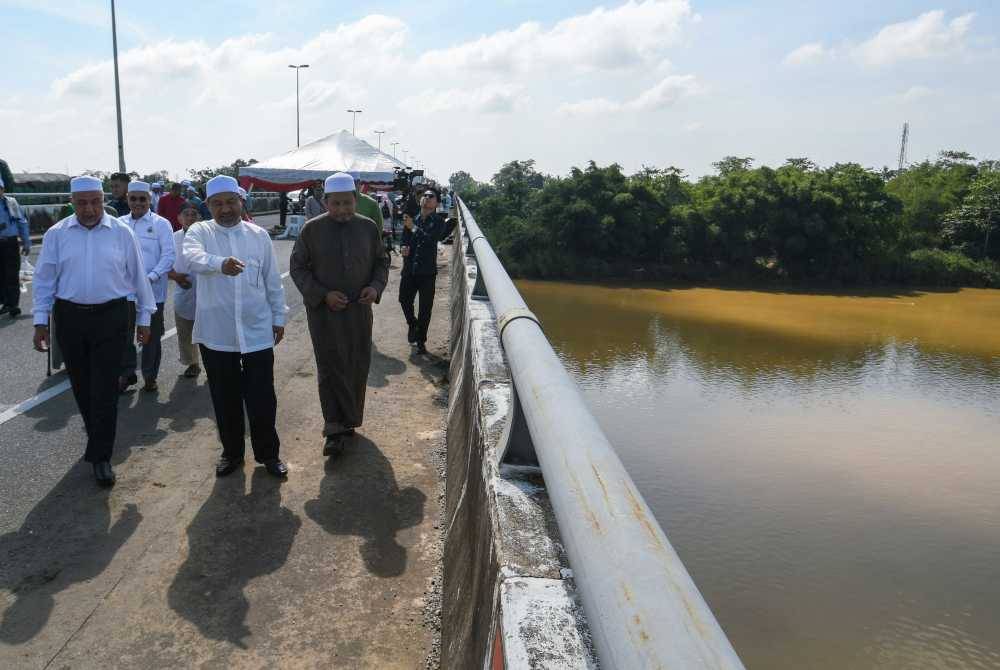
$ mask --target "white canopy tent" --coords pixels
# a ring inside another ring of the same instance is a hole
[[[390,184],[393,180],[395,167],[404,167],[404,163],[377,149],[367,142],[358,138],[347,130],[336,133],[250,166],[239,168],[239,180],[244,187],[286,192],[301,189],[336,172],[347,172],[360,182],[374,184]]]

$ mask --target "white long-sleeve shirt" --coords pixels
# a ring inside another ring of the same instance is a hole
[[[242,221],[229,229],[210,220],[191,225],[184,238],[183,252],[190,271],[198,275],[196,286],[196,314],[192,340],[214,350],[249,353],[273,347],[273,326],[284,326],[287,309],[283,286],[272,242],[267,232],[254,224]],[[222,274],[222,264],[229,257],[234,257],[246,264],[243,272],[235,277]]]
[[[151,285],[156,303],[161,304],[166,300],[168,279],[167,274],[174,266],[176,254],[172,227],[169,221],[149,210],[141,219],[134,219],[131,214],[119,218],[121,222],[131,227],[138,241],[142,255],[144,268]]]
[[[157,306],[145,271],[138,242],[130,227],[106,214],[93,229],[84,228],[74,215],[61,220],[46,231],[33,277],[34,325],[47,325],[56,298],[79,304],[94,305],[133,295],[137,296],[137,325],[148,326]]]
[[[175,246],[176,256],[174,267],[174,271],[181,274],[186,274],[192,285],[188,290],[178,285],[174,284],[174,298],[173,302],[175,314],[190,321],[196,320],[196,290],[197,276],[191,272],[189,265],[183,254],[183,245],[186,231],[182,229],[175,232],[173,237]]]

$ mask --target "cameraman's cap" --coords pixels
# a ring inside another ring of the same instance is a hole
[[[432,196],[436,198],[438,197],[438,196],[437,192],[431,189],[428,189],[423,192],[422,196]]]
[[[339,172],[327,177],[324,183],[324,194],[336,193],[353,192],[356,190],[354,179],[349,173]]]
[[[206,194],[209,199],[215,195],[222,193],[233,193],[238,194],[239,187],[236,179],[227,175],[218,175],[210,179],[206,184]]]
[[[131,193],[135,192],[139,192],[150,193],[150,184],[144,181],[139,181],[138,180],[129,182],[127,192]]]

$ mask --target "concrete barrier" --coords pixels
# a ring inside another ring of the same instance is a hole
[[[457,231],[451,263],[451,390],[448,418],[446,499],[441,664],[444,669],[597,669],[586,620],[579,602],[539,467],[531,464],[530,437],[519,414],[514,388],[502,349],[494,311],[477,286],[478,269],[474,256],[465,255],[466,244]]]

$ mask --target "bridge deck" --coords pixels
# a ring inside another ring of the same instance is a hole
[[[248,462],[243,473],[216,480],[213,465],[219,450],[204,376],[195,384],[174,378],[175,345],[166,347],[159,395],[123,397],[116,468],[120,482],[109,494],[96,489],[83,463],[71,463],[24,512],[6,516],[0,534],[0,668],[199,667],[420,668],[436,646],[441,454],[446,403],[447,271],[440,274],[428,357],[411,357],[397,295],[399,257],[395,257],[391,283],[375,316],[376,351],[370,375],[366,421],[351,449],[331,465],[324,464],[314,362],[299,295],[290,280],[285,281],[293,314],[275,361],[282,453],[292,472],[282,484]],[[46,426],[66,424],[65,413],[76,411],[68,392],[0,428],[7,432],[15,422],[30,421],[40,449],[45,447]],[[69,430],[69,450],[83,453],[80,433]]]

